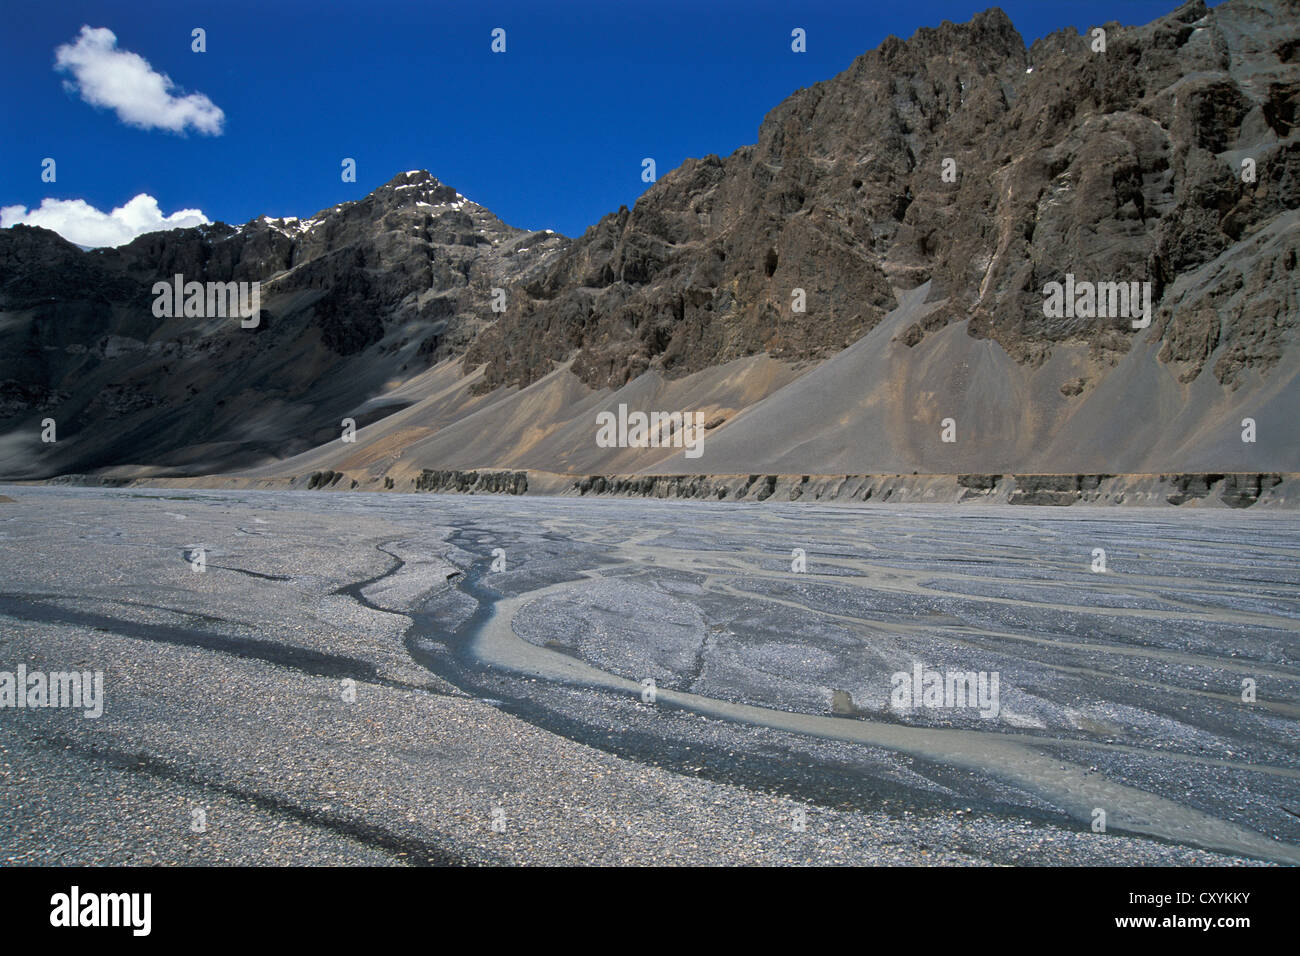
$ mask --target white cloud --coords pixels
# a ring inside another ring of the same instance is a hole
[[[47,228],[78,245],[93,247],[122,245],[145,233],[207,224],[211,221],[199,209],[184,209],[164,217],[156,200],[150,195],[141,193],[122,206],[106,214],[80,199],[72,200],[44,199],[38,209],[29,210],[21,204],[0,208],[0,228],[8,228],[19,223]]]
[[[71,73],[75,80],[64,82],[67,89],[79,93],[84,101],[95,106],[113,108],[123,123],[144,129],[158,128],[180,133],[191,127],[203,134],[220,135],[226,115],[206,96],[198,92],[181,96],[173,95],[174,83],[168,76],[155,72],[147,61],[137,54],[118,49],[116,35],[109,29],[83,26],[75,42],[57,47],[55,69]]]

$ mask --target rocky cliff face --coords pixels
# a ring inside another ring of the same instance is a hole
[[[1269,368],[1295,322],[1297,237],[1270,235],[1268,226],[1300,203],[1300,148],[1295,133],[1300,81],[1296,41],[1300,8],[1293,0],[1233,0],[1211,11],[1198,0],[1143,28],[1105,24],[1105,50],[1094,50],[1095,38],[1063,30],[1027,48],[1007,17],[995,8],[966,23],[921,30],[907,42],[891,38],[830,81],[796,93],[767,115],[753,147],[688,163],[665,176],[636,203],[591,227],[466,354],[466,367],[486,362],[484,387],[532,382],[577,350],[573,370],[588,385],[618,387],[651,367],[678,375],[759,351],[794,359],[824,359],[870,330],[896,302],[893,292],[932,280],[930,296],[947,305],[905,335],[910,346],[946,323],[968,318],[970,335],[993,338],[1021,363],[1040,363],[1059,341],[1085,341],[1104,364],[1125,353],[1139,334],[1163,338],[1162,361],[1177,363],[1188,381],[1200,374],[1211,351],[1227,345],[1212,374],[1230,387],[1243,367]],[[1088,281],[1150,282],[1158,313],[1150,331],[1134,331],[1126,318],[1045,318],[1042,288],[1070,273]],[[806,292],[807,312],[791,310],[795,288]],[[1254,182],[1242,180],[1244,159],[1255,162]]]

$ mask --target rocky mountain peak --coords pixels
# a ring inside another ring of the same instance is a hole
[[[412,203],[422,203],[433,206],[449,205],[460,203],[462,207],[473,204],[452,187],[443,184],[426,170],[416,170],[399,174],[373,192],[370,197],[381,197],[389,200],[395,204]]]
[[[413,373],[464,351],[475,336],[494,321],[491,290],[526,285],[569,244],[559,234],[516,229],[422,169],[400,174],[365,196],[321,210],[308,218],[260,216],[236,228],[223,223],[147,234],[119,248],[83,251],[47,230],[22,226],[0,232],[0,305],[12,318],[0,330],[0,420],[14,425],[35,415],[56,413],[70,441],[23,465],[22,474],[84,469],[132,453],[112,437],[123,422],[150,430],[148,457],[158,464],[170,463],[169,450],[187,445],[195,427],[190,414],[169,411],[194,398],[204,433],[233,443],[235,458],[276,454],[325,439],[315,428],[295,431],[291,417],[250,435],[251,405],[273,394],[275,402],[312,399],[337,419],[393,378]],[[262,311],[256,335],[234,323],[197,318],[157,319],[150,308],[153,283],[179,274],[188,282],[260,282]]]

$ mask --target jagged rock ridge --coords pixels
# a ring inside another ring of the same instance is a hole
[[[1210,11],[1198,0],[1143,28],[1107,24],[1105,53],[1070,28],[1026,46],[1006,15],[995,8],[966,23],[919,30],[908,42],[890,38],[833,79],[795,93],[766,116],[755,146],[686,163],[654,184],[634,206],[606,217],[572,245],[467,352],[466,367],[487,363],[483,388],[532,382],[577,352],[572,371],[589,385],[618,387],[651,367],[679,375],[758,351],[793,359],[824,359],[869,331],[895,304],[893,290],[932,281],[931,295],[948,306],[906,332],[908,345],[950,322],[968,318],[970,335],[992,337],[1020,362],[1041,363],[1058,341],[1084,341],[1100,361],[1113,363],[1140,333],[1163,338],[1162,361],[1179,363],[1187,380],[1195,378],[1216,346],[1229,345],[1212,372],[1229,387],[1243,367],[1270,368],[1295,322],[1297,237],[1293,233],[1261,250],[1270,222],[1300,204],[1300,147],[1296,137],[1298,8],[1294,0],[1234,0]],[[1068,272],[1097,281],[1151,281],[1160,312],[1150,333],[1134,332],[1126,320],[1044,318],[1042,288]],[[792,312],[792,289],[806,290],[807,312]],[[1240,160],[1256,163],[1256,182],[1242,181]],[[955,182],[943,181],[943,160],[955,160]],[[1212,273],[1179,286],[1197,268]]]

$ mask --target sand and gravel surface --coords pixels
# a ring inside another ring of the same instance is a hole
[[[776,505],[302,492],[188,492],[9,486],[0,509],[0,672],[102,671],[103,716],[68,708],[0,708],[0,864],[317,863],[1206,864],[1300,861],[1300,516],[1238,512]],[[997,715],[960,707],[896,707],[892,674],[922,667],[999,674]],[[1107,571],[1093,572],[1095,548],[1106,550]]]

